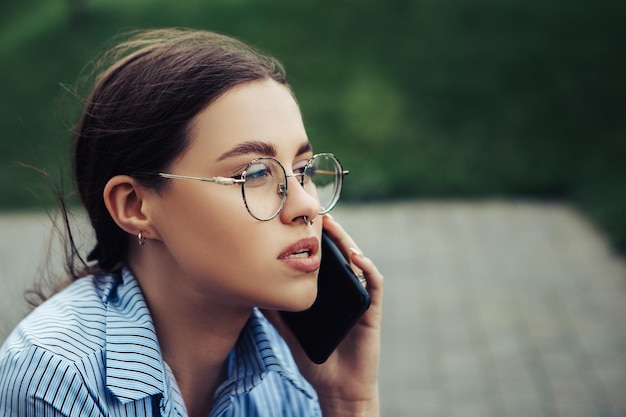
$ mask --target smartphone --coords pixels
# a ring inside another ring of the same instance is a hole
[[[282,317],[297,339],[309,358],[315,363],[320,364],[325,362],[351,328],[370,306],[370,297],[366,290],[360,282],[341,252],[327,234],[322,232],[322,256],[318,279],[318,292],[316,300],[310,308],[301,312],[291,312],[281,311]]]

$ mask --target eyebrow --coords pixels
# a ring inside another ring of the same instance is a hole
[[[250,141],[239,144],[222,154],[218,159],[219,162],[230,157],[251,154],[258,154],[266,156],[276,157],[277,153],[275,146],[271,143],[259,141]],[[296,157],[312,150],[311,142],[307,141],[302,143],[298,149]]]

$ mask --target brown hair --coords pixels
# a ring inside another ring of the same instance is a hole
[[[128,235],[115,224],[104,204],[103,191],[107,181],[115,175],[166,171],[170,163],[184,152],[189,143],[190,122],[195,115],[229,89],[242,83],[269,78],[286,85],[286,74],[279,62],[261,54],[249,46],[233,38],[205,31],[170,29],[136,32],[105,55],[103,62],[115,62],[98,77],[85,106],[74,137],[73,170],[76,188],[94,229],[97,245],[87,259],[93,264],[82,263],[82,267],[74,266],[76,257],[82,260],[70,238],[72,261],[67,261],[73,280],[88,273],[115,271],[124,263],[127,250]],[[138,178],[143,184],[158,189],[164,185],[160,177]]]

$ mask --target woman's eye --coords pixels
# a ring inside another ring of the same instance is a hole
[[[316,167],[311,165],[306,167],[306,171],[304,172],[307,177],[313,177],[317,174],[317,170]]]
[[[312,174],[315,174],[314,173],[309,165],[304,165],[293,169],[294,174],[299,177],[298,178],[298,179],[302,185],[304,185],[308,184],[311,180]]]
[[[246,181],[259,181],[263,180],[272,175],[272,171],[268,166],[262,163],[256,163],[247,168],[245,173]]]

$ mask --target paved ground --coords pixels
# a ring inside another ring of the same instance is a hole
[[[375,260],[386,278],[386,286],[381,383],[383,416],[500,417],[603,417],[626,416],[626,266],[623,260],[612,255],[601,235],[570,206],[525,203],[487,202],[483,203],[414,203],[337,208],[334,214],[355,237],[366,254]],[[0,342],[23,311],[21,292],[43,256],[48,219],[44,216],[0,216],[0,312],[4,326],[0,326]]]

